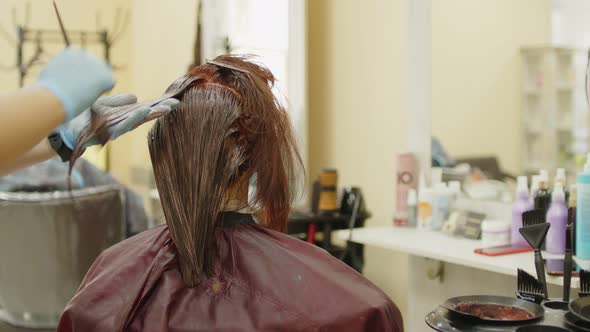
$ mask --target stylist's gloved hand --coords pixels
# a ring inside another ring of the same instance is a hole
[[[49,90],[58,97],[62,104],[66,117],[65,122],[69,121],[88,108],[104,93],[112,89],[114,85],[111,69],[106,63],[83,50],[68,47],[61,53],[52,59],[43,69],[37,82],[37,84]]]
[[[134,129],[140,124],[151,119],[161,116],[175,109],[179,102],[177,99],[172,98],[164,100],[152,107],[150,102],[141,103],[137,104],[137,96],[130,94],[118,94],[113,96],[100,97],[92,106],[92,111],[98,115],[118,107],[125,107],[134,106],[136,109],[133,114],[126,119],[115,126],[109,129],[109,140],[113,140],[122,135]],[[79,135],[83,129],[90,125],[91,115],[90,109],[88,109],[72,120],[60,126],[58,130],[62,140],[68,148],[73,149]],[[84,145],[84,148],[95,145],[100,144],[99,140],[94,138]]]

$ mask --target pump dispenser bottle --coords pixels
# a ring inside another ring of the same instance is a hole
[[[577,174],[577,200],[575,230],[576,256],[585,260],[590,260],[590,154],[589,152],[583,171]]]
[[[522,220],[522,214],[528,210],[529,210],[529,196],[528,185],[526,176],[519,176],[517,179],[516,197],[512,207],[512,215],[511,238],[511,243],[526,246],[527,242],[522,236],[519,231],[520,228],[523,227]]]
[[[534,197],[534,209],[542,209],[547,211],[551,202],[551,193],[548,186],[548,177],[547,173],[542,171],[539,180],[539,189],[533,193]]]
[[[566,236],[566,227],[568,220],[568,211],[565,199],[564,189],[561,183],[556,183],[552,195],[551,204],[547,214],[547,222],[551,225],[546,238],[546,251],[553,254],[565,254]]]

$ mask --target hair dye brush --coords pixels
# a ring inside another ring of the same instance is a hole
[[[541,248],[550,226],[551,225],[545,222],[545,211],[542,209],[536,209],[522,213],[523,227],[519,229],[520,233],[534,249],[535,259],[535,266],[538,280],[543,284],[543,292],[545,299],[548,299],[548,293],[543,260],[541,252]]]
[[[519,268],[517,276],[517,291],[516,296],[520,299],[535,303],[540,304],[544,298],[544,289],[543,284],[536,279],[536,278],[525,271]]]
[[[572,255],[573,251],[572,242],[573,244],[572,237],[572,230],[573,224],[569,223],[566,227],[566,248],[564,260],[564,265],[563,272],[564,270],[563,285],[563,302],[569,302],[570,293],[571,285],[571,281],[573,266],[573,259]]]
[[[590,295],[590,271],[587,271],[582,269],[580,272],[579,276],[580,282],[580,288],[579,297],[586,297]]]

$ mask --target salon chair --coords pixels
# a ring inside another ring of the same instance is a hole
[[[0,192],[0,321],[19,327],[34,328],[55,328],[65,306],[75,292],[92,263],[103,250],[125,238],[125,212],[122,188],[114,184],[71,191],[41,192]]]

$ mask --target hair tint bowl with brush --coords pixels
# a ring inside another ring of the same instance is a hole
[[[575,239],[576,247],[576,256],[586,260],[590,259],[590,155],[589,153],[583,172],[578,173],[577,178],[577,197]]]

